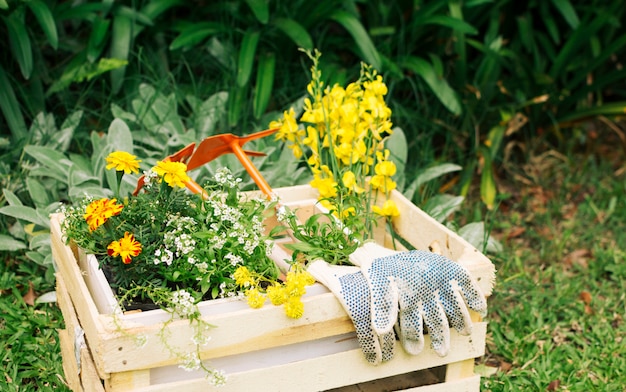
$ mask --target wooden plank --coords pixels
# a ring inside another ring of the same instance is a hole
[[[111,378],[105,381],[105,386],[107,391],[112,392],[121,392],[136,391],[142,388],[150,385],[150,370],[139,370],[141,371],[136,371],[116,373],[111,374]]]
[[[60,350],[61,348],[62,363],[66,381],[70,389],[75,392],[82,392],[83,390],[80,381],[78,367],[74,351],[74,345],[73,332],[70,334],[68,330],[62,329],[58,331]]]
[[[378,366],[373,366],[366,362],[355,341],[352,349],[323,355],[313,351],[311,357],[293,358],[288,356],[300,351],[298,347],[287,347],[268,350],[227,358],[221,358],[210,361],[209,365],[219,369],[224,369],[228,378],[226,385],[218,387],[221,392],[234,392],[247,390],[254,385],[263,385],[276,392],[289,391],[315,392],[365,382],[418,370],[425,369],[478,357],[484,354],[486,329],[486,323],[474,324],[474,330],[471,336],[462,336],[453,331],[451,335],[451,345],[454,349],[445,357],[439,357],[432,349],[426,348],[419,356],[409,356],[398,346],[393,360]],[[212,390],[201,373],[187,373],[180,369],[172,367],[152,370],[152,385],[138,390],[144,392],[162,392],[178,389],[193,392]],[[248,361],[249,369],[241,372],[228,372],[228,366],[243,366],[242,361]],[[430,339],[426,336],[426,347],[430,346]],[[306,353],[306,347],[301,351]]]
[[[62,277],[81,325],[85,332],[86,339],[92,350],[99,374],[104,374],[103,365],[102,361],[99,356],[99,348],[101,345],[101,335],[105,333],[101,325],[98,321],[98,317],[99,313],[90,292],[86,286],[81,271],[78,267],[76,259],[70,247],[65,244],[60,225],[60,219],[62,218],[60,214],[53,214],[51,217],[51,243],[52,253],[59,272]]]
[[[81,363],[81,372],[80,376],[82,385],[85,392],[105,392],[103,381],[99,376],[89,349],[87,347],[83,347],[80,351]]]

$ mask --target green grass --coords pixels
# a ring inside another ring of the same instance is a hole
[[[504,252],[492,258],[498,270],[496,287],[490,301],[488,353],[481,361],[484,365],[500,368],[496,374],[483,380],[483,391],[506,391],[513,390],[536,391],[556,390],[571,391],[623,391],[626,386],[626,346],[623,341],[626,331],[623,319],[626,307],[626,253],[622,246],[626,241],[626,210],[623,197],[626,181],[618,159],[611,163],[610,155],[619,156],[618,148],[609,155],[605,149],[594,154],[570,153],[567,157],[557,154],[548,154],[528,161],[525,174],[520,170],[516,174],[532,179],[531,171],[539,175],[530,184],[510,183],[511,195],[497,214],[494,233],[505,243]]]

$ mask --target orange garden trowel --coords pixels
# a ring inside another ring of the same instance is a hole
[[[270,135],[276,132],[278,128],[261,131],[247,136],[240,137],[232,134],[221,134],[208,137],[201,141],[197,147],[194,142],[175,153],[163,159],[163,161],[179,162],[186,163],[188,171],[195,169],[209,162],[226,153],[234,153],[261,191],[269,197],[272,195],[272,189],[252,162],[248,156],[264,156],[264,153],[245,150],[241,147],[249,141]],[[202,187],[191,179],[184,184],[193,192],[204,195],[204,191]],[[144,176],[141,176],[138,181],[137,187],[132,195],[137,195],[144,185]]]

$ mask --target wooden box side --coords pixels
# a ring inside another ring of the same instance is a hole
[[[293,346],[279,347],[236,356],[219,358],[210,361],[211,366],[225,370],[228,377],[227,384],[214,389],[218,391],[231,392],[249,390],[252,385],[264,386],[273,391],[319,391],[361,383],[410,372],[470,360],[484,354],[486,330],[486,323],[481,322],[474,324],[474,330],[470,336],[462,336],[455,332],[451,332],[451,346],[455,348],[445,357],[440,357],[431,350],[425,349],[419,356],[411,356],[398,346],[393,359],[388,362],[374,367],[365,360],[354,335],[346,336],[341,339],[333,338],[310,342],[304,342]],[[174,367],[151,369],[150,385],[136,390],[144,392],[166,391],[179,389],[191,392],[213,390],[200,373],[188,373]],[[425,347],[430,347],[430,338],[426,336]]]

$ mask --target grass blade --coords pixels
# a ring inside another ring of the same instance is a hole
[[[562,73],[566,66],[572,63],[576,59],[580,57],[579,49],[583,46],[589,43],[589,38],[598,32],[605,24],[605,20],[601,18],[598,18],[591,21],[590,23],[580,26],[565,43],[554,62],[549,72],[552,77],[556,79]]]
[[[50,10],[46,4],[40,0],[32,0],[25,3],[30,9],[33,14],[38,21],[51,46],[56,50],[58,47],[58,38],[56,26],[54,18]]]
[[[569,122],[573,122],[600,115],[609,116],[626,115],[626,100],[621,102],[615,102],[597,106],[591,108],[578,110],[574,112],[559,118],[558,121],[559,124]]]
[[[184,3],[180,0],[153,0],[142,9],[141,13],[145,15],[152,20],[153,20],[160,15],[171,8]]]
[[[244,87],[248,83],[252,70],[255,58],[256,50],[260,36],[260,32],[252,30],[248,30],[244,35],[239,53],[238,60],[237,76],[236,78],[238,87]]]
[[[97,17],[92,24],[92,31],[89,38],[87,52],[87,57],[88,61],[92,63],[95,62],[100,55],[104,47],[105,39],[109,30],[110,23],[110,19],[104,19],[101,17]]]
[[[344,27],[353,38],[362,55],[364,60],[378,70],[381,70],[382,62],[380,55],[366,30],[356,16],[340,9],[331,14],[330,18]]]
[[[294,20],[289,18],[276,18],[272,23],[294,42],[298,47],[303,48],[307,50],[313,50],[313,42],[311,37],[308,32],[304,27]]]
[[[253,105],[253,110],[255,118],[258,119],[262,116],[266,109],[270,100],[273,88],[274,81],[276,57],[272,51],[262,56],[258,65],[255,95]]]
[[[488,148],[484,146],[481,146],[480,150],[483,161],[480,189],[481,199],[489,210],[493,209],[497,193],[492,163],[491,154]]]
[[[25,138],[27,134],[27,128],[22,113],[21,113],[19,104],[12,86],[9,81],[3,68],[0,65],[0,108],[6,120],[8,126],[12,134],[13,138],[17,141]]]
[[[24,19],[24,14],[23,10],[19,9],[10,14],[8,17],[3,17],[7,28],[8,38],[12,52],[20,68],[22,74],[25,79],[29,79],[33,69],[33,63],[31,43],[26,27]]]

